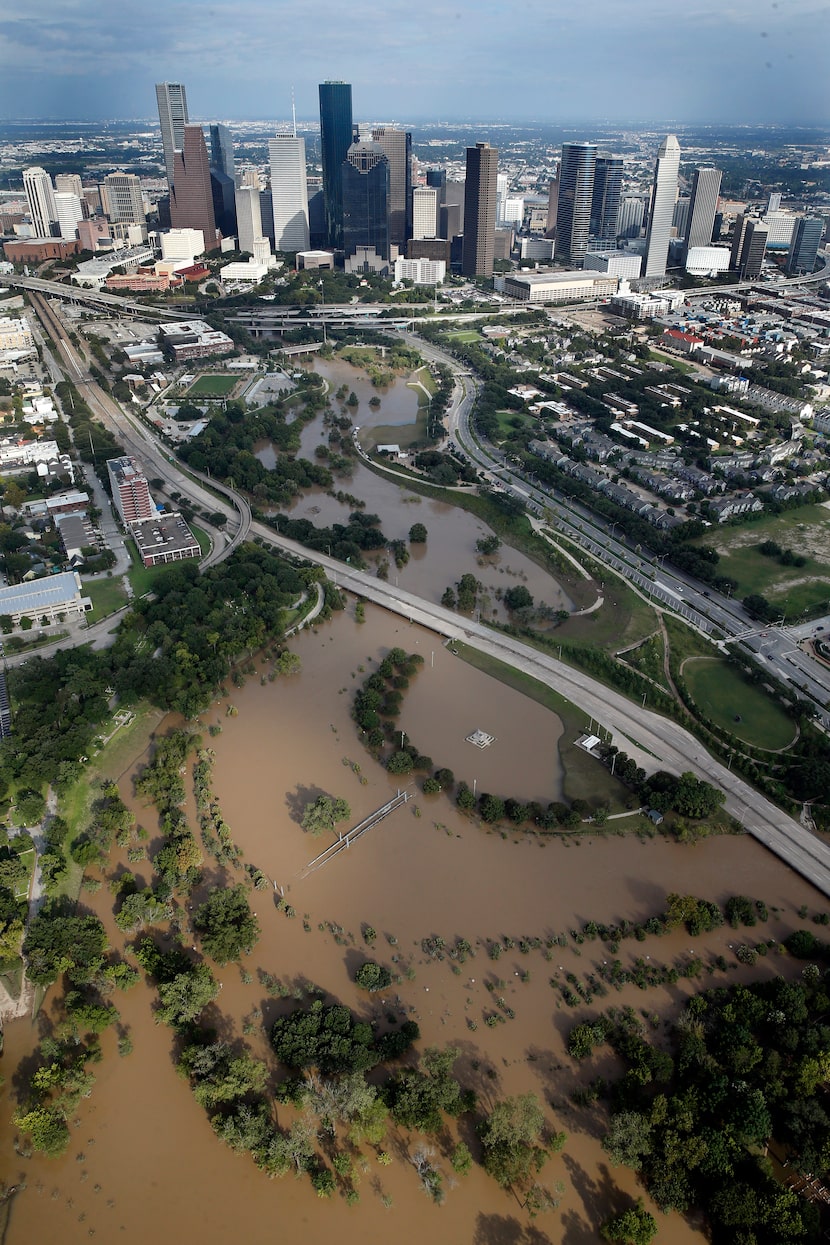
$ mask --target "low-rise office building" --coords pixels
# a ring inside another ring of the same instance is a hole
[[[24,618],[30,618],[34,624],[45,618],[48,623],[58,622],[69,616],[81,615],[92,610],[93,606],[89,598],[83,596],[80,578],[76,572],[68,571],[18,585],[0,588],[0,616],[10,617],[16,626]]]

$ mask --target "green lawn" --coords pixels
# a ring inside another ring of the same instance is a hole
[[[20,861],[26,866],[27,874],[25,879],[18,887],[15,892],[16,898],[21,899],[27,898],[29,892],[29,888],[35,863],[36,855],[34,847],[19,854]]]
[[[218,374],[204,374],[197,379],[187,392],[187,398],[212,397],[225,397],[232,393],[239,381],[238,376]]]
[[[747,744],[766,749],[784,749],[793,742],[796,734],[793,723],[763,690],[749,683],[735,667],[720,658],[708,657],[688,661],[683,670],[683,678],[696,705],[703,714]]]
[[[92,623],[97,622],[113,613],[126,603],[127,597],[121,577],[97,579],[86,581],[82,584],[83,592],[89,597],[93,604],[93,610],[88,616],[88,621]]]
[[[535,418],[515,410],[498,410],[496,414],[498,425],[498,444],[522,430],[535,428],[537,422]]]
[[[795,619],[805,610],[813,612],[830,608],[830,510],[820,505],[809,505],[774,516],[764,516],[740,527],[710,530],[695,543],[713,545],[721,554],[719,572],[737,581],[736,597],[742,597],[751,593],[759,593],[780,605],[790,620]],[[758,545],[769,539],[807,559],[803,567],[784,566],[777,557],[767,557],[759,552]]]
[[[475,342],[481,340],[480,333],[473,328],[468,330],[462,330],[446,334],[447,341],[456,341],[464,343]]]
[[[630,793],[600,762],[575,745],[575,741],[585,732],[587,725],[585,713],[546,685],[486,654],[458,642],[455,647],[459,656],[471,665],[547,708],[559,718],[564,728],[559,741],[560,758],[563,766],[563,793],[568,800],[583,799],[595,808],[607,803],[611,813],[625,810]]]
[[[433,376],[428,367],[422,366],[415,371],[410,379],[407,383],[409,386],[413,382],[420,382],[430,395],[434,395],[437,391],[437,385]]]

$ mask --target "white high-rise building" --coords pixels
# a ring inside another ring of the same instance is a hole
[[[503,202],[502,210],[501,223],[510,225],[521,226],[524,218],[524,210],[525,202],[523,197],[506,197]]]
[[[163,149],[163,154],[168,186],[173,187],[174,151],[182,149],[185,126],[189,121],[185,87],[182,83],[156,83],[156,91]]]
[[[146,218],[143,203],[143,198],[139,179],[136,175],[120,172],[110,173],[104,180],[107,200],[107,213],[111,222],[134,224],[145,224]]]
[[[424,186],[412,188],[412,239],[420,239],[437,237],[438,191],[433,187]]]
[[[52,236],[52,224],[57,221],[57,212],[51,178],[45,170],[37,165],[24,170],[23,175],[24,187],[35,236],[41,238]]]
[[[64,174],[56,174],[54,181],[55,192],[66,192],[76,194],[80,200],[84,195],[81,177],[76,174]]]
[[[676,135],[668,135],[659,149],[655,170],[646,243],[646,256],[643,277],[661,277],[665,275],[675,202],[677,197],[677,186],[680,158],[680,148]]]
[[[235,190],[235,200],[237,221],[238,251],[254,254],[254,242],[262,236],[261,204],[259,187],[250,185],[243,185]]]
[[[496,221],[501,223],[504,219],[504,207],[508,192],[510,179],[508,174],[504,173],[497,174],[496,201]]]
[[[274,244],[277,251],[295,252],[308,250],[310,245],[305,145],[304,139],[292,134],[279,134],[269,141],[269,155],[271,171],[271,190],[274,225]]]
[[[80,198],[75,193],[57,192],[53,196],[57,221],[59,225],[61,238],[67,240],[74,240],[77,235],[77,226],[79,221],[83,219],[83,215]]]

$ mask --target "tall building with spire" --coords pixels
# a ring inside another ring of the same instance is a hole
[[[181,150],[175,151],[174,174],[170,197],[171,227],[199,229],[203,232],[205,252],[216,248],[216,224],[209,161],[203,130],[200,125],[188,124],[184,128]]]
[[[310,246],[305,141],[295,134],[282,133],[269,140],[269,155],[271,175],[271,192],[274,227],[274,245],[276,251],[293,252],[308,250]]]
[[[655,169],[646,242],[646,257],[643,278],[665,277],[674,208],[677,195],[677,184],[680,160],[680,148],[676,135],[668,135],[659,148]]]
[[[353,139],[352,96],[351,85],[341,81],[327,81],[319,85],[322,173],[327,245],[337,249],[343,249],[343,207],[342,176],[343,166]]]
[[[559,187],[556,232],[556,260],[575,266],[582,266],[586,252],[590,230],[591,212],[597,151],[594,144],[584,143],[563,143],[559,175]]]
[[[156,85],[156,90],[165,168],[169,188],[173,187],[175,152],[182,148],[184,128],[189,122],[185,86],[181,83],[164,82]]]
[[[493,271],[498,169],[498,150],[486,142],[478,142],[475,147],[468,147],[466,153],[466,172],[464,196],[464,215],[462,255],[462,273],[466,276],[491,276]]]
[[[51,176],[41,167],[34,166],[23,170],[23,180],[25,193],[34,231],[36,237],[44,238],[52,236],[52,226],[58,219]]]
[[[690,248],[711,245],[718,202],[722,172],[712,166],[701,166],[694,169],[683,252],[684,266]]]

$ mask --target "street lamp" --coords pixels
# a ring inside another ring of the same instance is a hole
[[[327,345],[327,331],[325,313],[324,286],[322,277],[319,277],[318,284],[321,295],[321,303],[323,315],[324,345]]]

